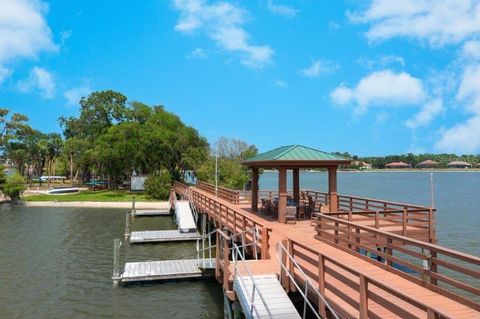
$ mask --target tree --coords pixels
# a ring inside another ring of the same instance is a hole
[[[145,192],[152,198],[157,199],[168,199],[169,195],[172,185],[172,181],[169,173],[165,171],[157,175],[151,175],[146,179],[144,184],[145,188]]]
[[[235,189],[243,189],[250,178],[248,170],[241,162],[257,154],[257,149],[254,145],[250,145],[244,141],[222,137],[217,141],[217,149],[211,150],[209,159],[196,171],[197,179],[211,183],[215,183],[215,159],[218,149],[218,182],[220,186]]]
[[[26,189],[25,185],[25,181],[24,177],[17,173],[14,173],[6,178],[6,182],[3,185],[1,191],[2,189],[3,194],[13,202],[15,202],[19,200],[21,196],[21,195],[25,190]]]

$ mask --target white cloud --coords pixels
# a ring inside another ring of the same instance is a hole
[[[421,80],[412,76],[406,72],[395,73],[391,70],[384,70],[373,72],[361,79],[355,87],[350,88],[344,85],[339,86],[331,92],[331,98],[334,103],[338,105],[344,105],[351,104],[355,105],[355,112],[357,115],[362,113],[372,106],[383,106],[388,107],[410,105],[417,105],[425,101],[427,95],[424,90]]]
[[[68,104],[71,105],[78,105],[81,98],[83,97],[87,97],[92,91],[92,90],[88,85],[84,85],[86,86],[75,87],[68,90],[64,92],[64,96],[66,99]]]
[[[45,20],[45,15],[48,10],[48,6],[43,2],[39,0],[0,0],[0,63],[4,63],[16,58],[33,58],[43,51],[55,51],[58,49],[52,39],[52,33]]]
[[[456,98],[460,101],[466,103],[466,110],[475,113],[480,114],[480,64],[466,67],[464,72],[462,78],[458,91]]]
[[[310,78],[315,78],[322,74],[328,73],[332,73],[333,72],[339,68],[339,65],[330,61],[322,60],[314,60],[310,66],[304,69],[300,70],[300,75]]]
[[[436,99],[424,104],[420,112],[406,122],[406,126],[413,129],[430,124],[434,119],[436,117],[444,112],[443,101],[440,99]]]
[[[62,45],[64,44],[66,40],[70,38],[72,34],[72,31],[70,30],[65,31],[61,32],[61,40],[60,40]]]
[[[10,69],[0,64],[0,85],[10,77],[13,73],[14,72]]]
[[[474,115],[463,123],[459,123],[448,129],[444,130],[441,134],[440,140],[435,145],[438,150],[449,152],[464,153],[469,153],[478,152],[480,148],[480,64],[476,65],[470,65],[465,68],[459,88],[456,97],[459,102],[463,104],[464,110]]]
[[[435,146],[439,150],[443,152],[466,153],[476,153],[480,148],[480,114],[477,114],[465,122],[454,126],[451,128],[443,132],[442,136]]]
[[[404,0],[400,1],[384,0],[373,0],[365,11],[361,13],[349,14],[350,19],[355,22],[366,23],[371,25],[366,35],[369,40],[384,40],[396,37],[404,37],[413,38],[425,41],[434,46],[439,46],[454,43],[458,43],[472,37],[480,35],[480,3],[476,0],[453,1],[449,0]]]
[[[295,17],[299,10],[296,9],[282,4],[277,4],[272,1],[274,0],[268,0],[267,5],[268,8],[270,12],[290,18],[291,18]]]
[[[467,58],[478,59],[480,59],[480,41],[467,41],[464,45],[462,51],[462,55]]]
[[[200,48],[196,48],[193,50],[188,55],[188,57],[191,58],[207,58],[208,56],[207,52],[204,49]]]
[[[245,14],[244,10],[232,4],[224,2],[216,2],[208,5],[205,0],[174,0],[175,7],[180,11],[180,18],[175,27],[176,31],[189,34],[198,31],[202,31],[209,37],[216,42],[219,47],[227,51],[239,54],[241,62],[245,65],[251,67],[262,67],[271,62],[274,51],[268,45],[258,46],[250,44],[249,39],[250,35],[242,28],[245,22]]]
[[[288,86],[283,80],[276,80],[273,84],[274,87],[285,88],[289,87]]]
[[[385,55],[381,56],[376,59],[368,59],[362,58],[358,59],[358,63],[361,65],[365,66],[369,69],[383,69],[390,66],[396,66],[394,65],[400,66],[403,68],[405,65],[405,61],[402,57],[394,55]]]
[[[38,90],[44,98],[53,98],[56,93],[56,84],[54,79],[51,73],[44,69],[39,67],[35,67],[31,70],[29,78],[18,83],[19,90],[23,92],[28,92],[32,90]]]

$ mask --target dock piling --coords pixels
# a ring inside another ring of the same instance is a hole
[[[120,278],[120,249],[121,243],[120,239],[114,239],[114,251],[113,270],[113,278],[114,286],[117,286]]]
[[[130,235],[130,229],[129,231],[130,225],[130,214],[131,216],[130,212],[127,212],[126,215],[126,222],[124,236],[125,240],[127,240]]]

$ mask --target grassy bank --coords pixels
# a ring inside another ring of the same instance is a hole
[[[23,196],[25,197],[21,198],[25,201],[47,201],[70,202],[79,202],[83,201],[96,202],[130,202],[133,200],[133,196],[135,196],[136,201],[155,201],[146,195],[141,193],[133,193],[129,191],[115,190],[100,190],[98,191],[82,191],[78,193],[70,194],[62,194],[53,195],[43,194]]]

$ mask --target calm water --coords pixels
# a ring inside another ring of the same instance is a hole
[[[220,285],[214,280],[156,284],[113,288],[110,277],[112,273],[113,239],[123,236],[125,221],[125,210],[111,209],[31,208],[13,208],[1,207],[0,215],[0,318],[217,318],[223,318],[223,297]],[[129,261],[188,258],[195,257],[194,242],[159,245],[145,245],[131,246],[125,245],[122,249],[122,262]],[[136,218],[133,225],[134,230],[159,229],[171,229],[175,228],[170,217],[155,217],[151,218]]]
[[[441,172],[434,174],[434,199],[437,210],[437,236],[439,240],[439,244],[476,255],[480,255],[480,172]],[[338,194],[360,196],[423,205],[430,206],[430,172],[338,172]],[[300,188],[328,191],[328,180],[326,172],[301,172],[300,179]],[[260,176],[260,189],[277,189],[278,173],[272,172],[266,172]],[[287,184],[292,185],[290,173],[287,177]]]
[[[214,280],[156,284],[113,288],[111,279],[113,239],[121,237],[124,231],[125,210],[103,209],[39,208],[10,208],[0,205],[0,318],[218,318],[223,318],[223,299],[221,287]],[[480,193],[480,173],[435,173],[435,199],[437,209],[437,233],[441,244],[480,256]],[[383,173],[339,173],[339,193],[429,205],[430,201],[430,173]],[[126,246],[122,247],[122,261],[132,261],[194,257],[194,243],[171,243],[172,244]],[[173,229],[174,225],[169,217],[136,218],[133,230]],[[327,177],[325,173],[301,173],[301,187],[325,191],[327,187]],[[277,173],[264,173],[260,179],[260,189],[275,189]]]

